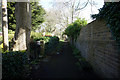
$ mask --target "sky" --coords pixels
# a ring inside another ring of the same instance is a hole
[[[80,16],[81,18],[85,18],[88,21],[89,24],[91,21],[93,21],[90,15],[90,14],[96,14],[100,12],[97,10],[103,7],[104,4],[104,0],[92,0],[92,1],[94,1],[97,5],[92,7],[92,12],[91,12],[91,5],[89,5],[81,11]],[[52,3],[54,0],[40,0],[40,3],[46,11],[48,10],[52,7]],[[57,1],[64,1],[64,0],[57,0]],[[82,2],[83,0],[81,0]],[[85,1],[85,0],[84,0]],[[90,0],[91,1],[91,0]]]

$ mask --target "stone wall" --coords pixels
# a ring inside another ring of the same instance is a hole
[[[110,30],[106,25],[104,20],[96,20],[90,23],[80,31],[80,35],[78,37],[76,43],[75,41],[75,46],[80,50],[83,57],[85,57],[88,62],[90,62],[93,67],[95,72],[102,77],[107,78],[118,78],[120,75],[120,47],[113,38],[111,34]]]

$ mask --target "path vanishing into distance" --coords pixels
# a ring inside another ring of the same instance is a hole
[[[77,60],[72,53],[72,49],[67,42],[64,42],[64,46],[62,48],[62,52],[61,50],[60,54],[57,54],[52,56],[47,60],[49,61],[44,61],[40,62],[38,69],[33,69],[30,76],[29,77],[29,78],[34,79],[51,79],[49,78],[53,79],[51,78],[55,79],[53,78],[58,79],[56,78],[63,79],[68,78],[72,79],[87,78],[87,79],[94,78],[99,78],[92,72],[80,71],[78,67],[79,66],[75,66],[77,65],[75,64]]]

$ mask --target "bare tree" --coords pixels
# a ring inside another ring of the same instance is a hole
[[[47,11],[45,17],[46,21],[44,22],[45,26],[45,28],[46,32],[53,33],[56,29],[56,27],[58,15],[55,14],[55,10],[53,9],[49,9],[51,10]]]
[[[54,4],[53,2],[53,7],[57,9],[55,10],[59,10],[60,12],[64,12],[61,14],[65,16],[64,17],[68,18],[69,20],[67,21],[71,21],[67,23],[71,23],[76,19],[77,15],[78,17],[81,11],[82,10],[86,8],[89,3],[91,6],[91,12],[92,10],[92,6],[95,6],[96,5],[94,1],[90,0],[84,0],[86,1],[80,0],[73,0],[63,1],[59,1],[58,3],[58,0],[55,0]],[[67,15],[65,15],[65,14],[66,14]]]
[[[51,11],[48,12],[48,17],[46,18],[47,20],[47,24],[48,22],[49,28],[48,29],[52,28],[54,32],[56,32],[58,35],[58,30],[57,31],[53,29],[58,29],[58,26],[59,26],[60,33],[62,31],[64,31],[64,30],[68,25],[69,24],[73,22],[74,22],[74,21],[78,16],[79,18],[80,11],[86,7],[87,5],[91,3],[92,5],[92,2],[88,0],[84,1],[80,0],[69,0],[65,1],[61,0],[57,1],[59,0],[53,0],[55,1],[51,4],[53,4],[53,8],[49,10]]]

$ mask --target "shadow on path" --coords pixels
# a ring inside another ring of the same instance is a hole
[[[31,74],[32,73],[31,75],[30,75],[32,79],[39,79],[46,78],[44,79],[49,78],[57,78],[61,79],[66,78],[74,79],[83,78],[89,78],[87,79],[92,78],[97,78],[95,74],[91,72],[80,71],[78,68],[79,67],[75,65],[76,61],[76,60],[73,55],[72,53],[72,49],[71,48],[66,41],[65,43],[64,41],[64,46],[62,48],[62,52],[61,50],[60,54],[58,54],[51,56],[49,61],[47,62],[48,61],[44,62],[42,61],[41,63],[40,61],[39,68],[35,70],[32,70]]]

